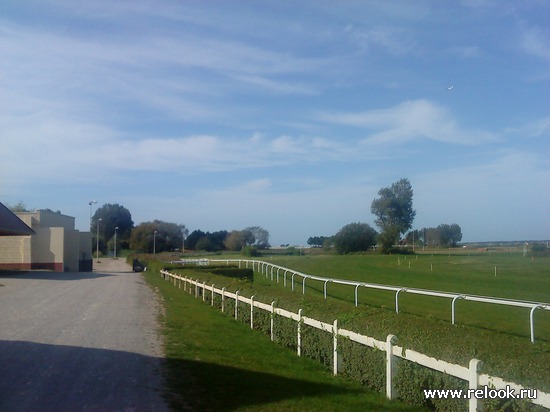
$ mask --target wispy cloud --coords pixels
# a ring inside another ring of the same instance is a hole
[[[543,29],[539,27],[531,27],[523,31],[521,39],[520,44],[523,50],[527,53],[532,55],[546,60],[550,60],[550,43],[548,39],[550,39],[550,31]]]
[[[380,52],[395,56],[401,56],[411,54],[418,54],[420,47],[413,39],[411,33],[401,28],[383,27],[359,28],[352,24],[348,24],[344,31],[359,48],[362,51],[368,53]]]
[[[364,143],[373,144],[409,141],[423,139],[449,143],[472,145],[496,140],[497,136],[490,132],[463,129],[457,123],[448,109],[427,100],[415,100],[405,102],[387,109],[378,109],[364,112],[342,113],[325,113],[318,116],[320,121],[367,129],[370,136],[365,139]]]

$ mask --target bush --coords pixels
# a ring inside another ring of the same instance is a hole
[[[252,246],[247,246],[243,248],[241,254],[248,257],[256,257],[261,256],[261,254],[256,247]]]

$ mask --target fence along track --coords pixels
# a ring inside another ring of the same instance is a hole
[[[222,297],[222,311],[224,311],[225,304],[224,299],[229,298],[235,300],[235,320],[237,317],[240,303],[250,304],[251,322],[251,328],[253,328],[253,310],[257,308],[271,313],[270,335],[272,342],[275,338],[273,320],[274,314],[297,321],[297,354],[301,356],[301,325],[305,324],[320,330],[333,334],[333,374],[337,376],[339,364],[338,339],[341,336],[368,347],[375,348],[385,352],[386,356],[386,396],[390,399],[395,399],[398,395],[395,386],[395,378],[397,374],[399,359],[403,359],[454,377],[467,381],[470,390],[479,389],[481,385],[493,387],[497,390],[505,390],[507,386],[518,392],[528,389],[516,383],[505,381],[501,378],[479,373],[482,362],[477,359],[471,359],[467,367],[440,360],[412,350],[401,347],[396,345],[397,339],[394,335],[388,335],[386,341],[382,341],[348,330],[338,328],[337,320],[332,324],[327,323],[303,316],[301,309],[296,313],[274,307],[274,302],[270,305],[248,298],[240,296],[238,292],[234,293],[207,285],[203,282],[178,275],[165,270],[161,270],[161,276],[166,280],[170,280],[175,284],[184,282],[184,289],[189,285],[195,287],[195,298],[202,294],[203,300],[208,290],[213,297],[216,293]],[[550,409],[550,394],[537,390],[537,398],[529,400],[534,404]],[[472,396],[469,400],[469,411],[473,412],[479,409],[481,405],[478,399]]]
[[[327,298],[327,287],[329,283],[341,284],[355,287],[355,306],[358,307],[358,291],[359,287],[383,290],[395,292],[395,307],[396,313],[399,313],[399,293],[406,293],[436,297],[451,299],[451,322],[455,325],[456,313],[456,301],[461,300],[479,302],[507,306],[529,308],[530,339],[533,344],[535,340],[534,313],[538,309],[550,311],[550,303],[516,300],[468,294],[461,294],[398,286],[386,285],[354,281],[316,276],[307,274],[267,262],[258,260],[236,259],[199,259],[184,260],[174,261],[170,263],[193,264],[207,265],[211,262],[220,262],[228,264],[236,263],[241,267],[243,262],[248,269],[250,263],[254,271],[257,265],[257,271],[263,274],[267,277],[271,274],[271,281],[275,280],[279,283],[280,272],[283,271],[284,283],[285,288],[287,284],[287,274],[291,274],[291,289],[295,290],[295,276],[302,278],[302,293],[305,294],[306,280],[318,281],[323,283],[324,297]]]

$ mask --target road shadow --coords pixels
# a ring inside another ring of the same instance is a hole
[[[164,389],[161,377],[162,359],[123,351],[43,344],[23,341],[12,341],[0,340],[0,411],[112,411],[169,411],[168,407],[162,396]]]
[[[100,272],[56,272],[44,270],[34,270],[32,271],[0,271],[0,279],[16,279],[49,280],[67,280],[71,281],[85,279],[92,279],[110,276],[112,276],[112,274]]]

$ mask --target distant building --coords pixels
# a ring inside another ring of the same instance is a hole
[[[0,269],[14,269],[21,270],[44,269],[60,272],[69,271],[92,271],[92,240],[91,233],[75,230],[75,218],[46,210],[40,210],[33,212],[24,212],[6,213],[6,207],[0,203],[0,236],[0,254]],[[15,226],[19,231],[10,233],[9,228]],[[19,221],[14,220],[10,214],[15,215]],[[25,225],[27,230],[25,235]],[[9,227],[5,224],[10,223]]]

